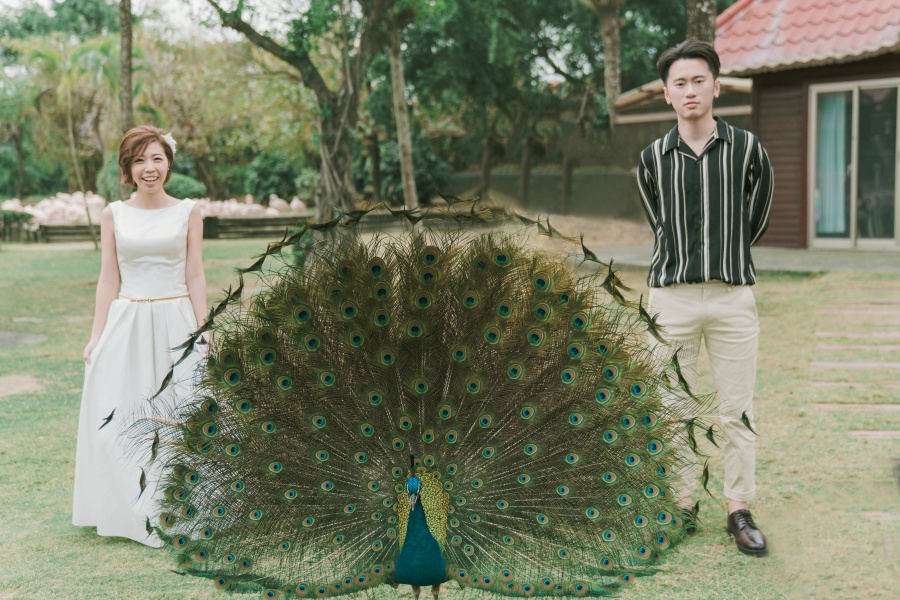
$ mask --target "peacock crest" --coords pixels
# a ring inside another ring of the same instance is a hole
[[[262,292],[248,300],[220,305],[213,326],[216,349],[174,414],[139,421],[168,467],[162,482],[164,512],[151,525],[177,553],[182,571],[212,579],[219,589],[262,588],[265,597],[322,597],[354,593],[384,584],[439,585],[444,582],[502,595],[606,595],[652,571],[684,533],[670,488],[670,475],[680,467],[670,441],[689,410],[674,403],[667,376],[669,365],[647,349],[640,312],[604,294],[598,275],[578,276],[570,263],[525,246],[519,236],[494,233],[471,235],[419,231],[398,237],[378,236],[368,241],[353,231],[333,232],[307,250],[302,268],[289,263],[266,274]]]

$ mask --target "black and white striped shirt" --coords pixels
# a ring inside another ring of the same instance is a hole
[[[637,172],[638,183],[643,206],[655,234],[655,242],[648,280],[649,287],[662,287],[676,283],[696,283],[718,280],[735,285],[753,285],[756,280],[749,247],[759,240],[768,226],[773,192],[773,173],[768,157],[757,137],[741,129],[730,126],[718,117],[717,126],[698,157],[679,136],[677,126],[643,150]]]

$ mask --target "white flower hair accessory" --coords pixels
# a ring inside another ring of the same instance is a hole
[[[170,147],[174,156],[176,152],[176,142],[174,138],[171,133],[167,133],[161,136]]]

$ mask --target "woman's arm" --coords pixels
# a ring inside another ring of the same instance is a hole
[[[187,241],[187,250],[185,275],[186,283],[197,322],[198,327],[204,323],[207,315],[206,280],[202,262],[203,223],[199,206],[195,205],[189,218]]]
[[[90,364],[90,354],[96,346],[106,325],[110,306],[113,300],[117,297],[120,283],[120,275],[118,267],[113,215],[111,207],[107,206],[102,212],[100,221],[101,229],[101,268],[96,290],[95,305],[95,310],[90,340],[82,353],[86,363]]]

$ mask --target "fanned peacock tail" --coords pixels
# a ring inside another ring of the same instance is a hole
[[[615,302],[601,288],[617,290],[616,278],[578,277],[570,264],[527,247],[516,236],[415,233],[364,241],[356,231],[330,233],[307,251],[303,267],[284,266],[251,301],[221,303],[214,322],[215,353],[174,415],[141,420],[137,428],[158,440],[153,448],[166,463],[164,513],[151,525],[178,552],[182,570],[213,579],[218,588],[261,587],[268,598],[283,595],[321,597],[356,592],[384,583],[408,583],[396,572],[402,544],[434,537],[440,549],[444,578],[465,587],[510,595],[605,595],[651,571],[684,533],[668,477],[679,466],[670,441],[690,409],[678,409],[668,385],[667,366],[646,347],[641,310]],[[410,484],[421,482],[420,501],[428,528],[412,522]]]

